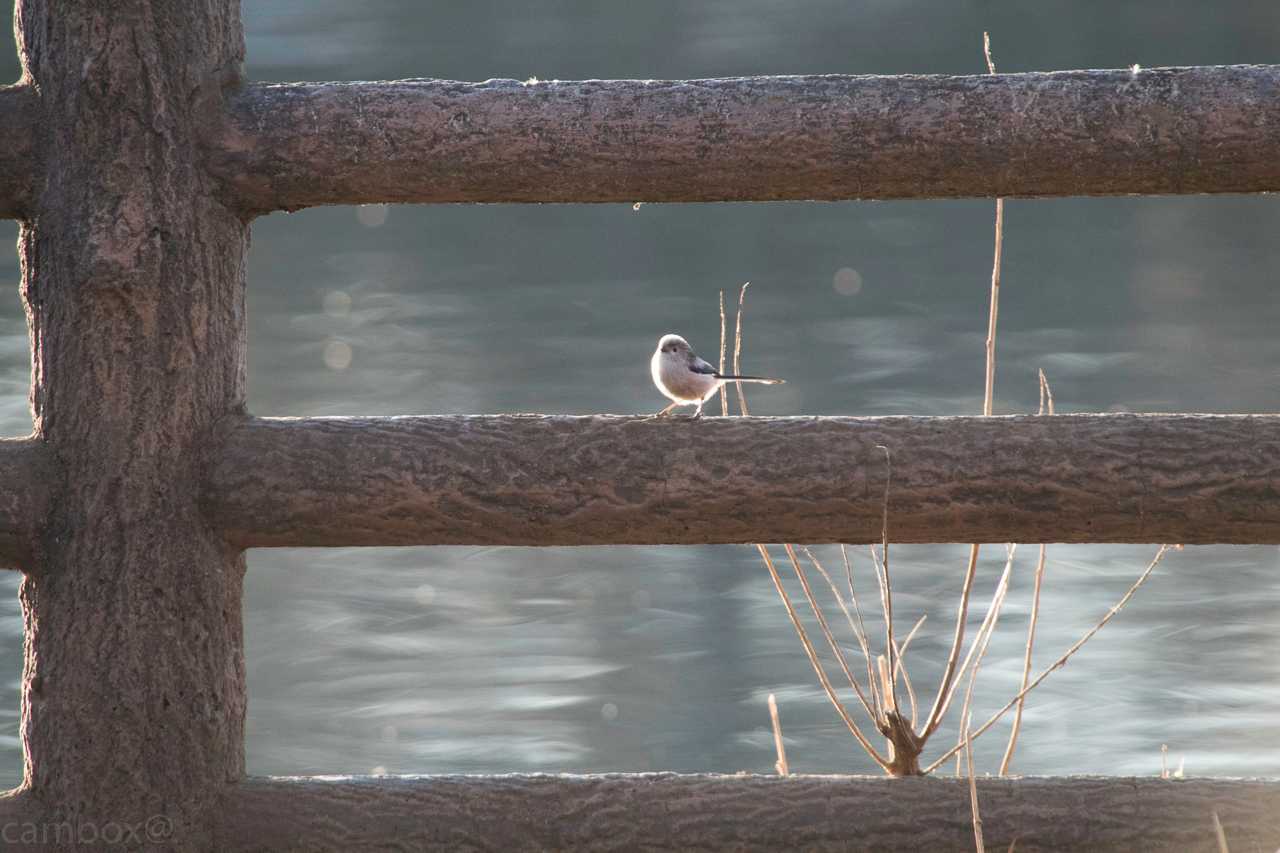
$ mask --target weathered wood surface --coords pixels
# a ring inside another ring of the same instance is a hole
[[[383,202],[654,202],[1003,196],[1053,196],[1274,191],[1280,189],[1280,66],[1220,66],[958,76],[810,76],[661,81],[487,81],[479,84],[425,79],[378,83],[320,83],[248,86],[233,99],[229,119],[209,142],[209,163],[231,203],[253,214],[318,205]]]
[[[213,425],[245,406],[244,274],[249,227],[237,212],[223,205],[202,166],[203,115],[237,73],[244,53],[238,3],[227,0],[19,0],[17,14],[21,61],[39,96],[36,144],[47,161],[30,216],[21,227],[22,292],[31,337],[33,430],[53,463],[48,512],[41,521],[34,560],[21,585],[25,633],[21,728],[25,760],[24,791],[53,807],[53,819],[95,823],[140,821],[162,811],[184,827],[177,849],[208,849],[206,814],[218,790],[243,775],[244,664],[240,607],[244,556],[207,525],[197,505]]]
[[[212,805],[213,827],[209,848],[224,853],[328,852],[456,850],[641,850],[972,851],[973,844],[967,779],[907,778],[646,773],[642,774],[255,778],[223,787]],[[1232,850],[1271,851],[1280,847],[1280,783],[1272,780],[1208,779],[1166,780],[1151,777],[980,778],[977,783],[987,849],[1007,850],[1016,837],[1019,851],[1168,851],[1174,853],[1217,852],[1211,814],[1217,812]],[[0,826],[6,851],[45,851],[56,845],[22,843],[22,833],[103,835],[142,841],[120,849],[198,849],[182,843],[187,829],[164,809],[135,821],[60,822],[26,791],[0,797]],[[65,844],[62,849],[102,849],[105,845]]]
[[[653,774],[613,774],[585,776],[457,776],[330,780],[251,780],[227,790],[220,814],[217,847],[221,851],[514,850],[961,851],[974,850],[967,780],[808,776],[789,777]],[[1018,851],[1216,851],[1211,813],[1217,811],[1233,850],[1273,850],[1280,846],[1280,782],[1077,777],[979,780],[978,787],[987,849],[1005,851],[1016,837]]]
[[[48,509],[49,487],[55,475],[50,455],[41,443],[33,439],[0,439],[0,569],[31,569],[40,525],[46,516]]]
[[[12,86],[0,86],[0,218],[20,218],[29,213],[32,196],[37,177],[42,171],[40,152],[36,145],[37,100],[30,85],[23,84]]]
[[[458,416],[383,418],[239,419],[229,424],[203,502],[211,523],[242,547],[440,544],[548,545],[880,541],[886,467],[883,446],[892,452],[893,474],[889,501],[890,537],[893,542],[995,542],[1280,543],[1280,416],[1156,415],[1118,414],[995,417],[785,418],[662,418],[606,416]]]

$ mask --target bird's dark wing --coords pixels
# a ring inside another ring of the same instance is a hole
[[[708,375],[713,375],[717,373],[717,369],[699,357],[694,357],[689,363],[689,368],[691,372]]]

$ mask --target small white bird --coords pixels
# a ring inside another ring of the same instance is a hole
[[[656,416],[664,415],[679,405],[696,405],[695,418],[701,417],[703,405],[727,381],[740,381],[767,384],[781,384],[785,380],[752,376],[721,375],[713,366],[696,355],[684,339],[676,334],[666,334],[660,340],[651,360],[651,372],[653,380],[659,391],[673,402]]]

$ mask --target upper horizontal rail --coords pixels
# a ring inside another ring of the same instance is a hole
[[[231,541],[244,547],[445,544],[530,545],[879,542],[888,448],[892,456],[888,538],[895,542],[991,542],[1280,543],[1280,416],[1126,415],[838,418],[834,417],[663,419],[609,416],[462,416],[383,418],[248,419],[229,425],[203,501],[210,518]]]
[[[621,202],[750,201],[1252,192],[1280,190],[1280,66],[1216,66],[960,76],[811,76],[662,81],[491,81],[472,83],[434,80],[249,86],[231,99],[229,122],[210,139],[210,165],[225,183],[232,202],[251,214],[317,205],[386,202]]]

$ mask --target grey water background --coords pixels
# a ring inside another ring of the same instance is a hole
[[[788,386],[751,393],[754,414],[971,414],[980,412],[994,205],[978,200],[830,204],[328,208],[256,221],[250,265],[250,408],[260,415],[545,412],[651,413],[664,404],[650,385],[646,362],[659,333],[678,330],[708,355],[717,348],[717,295],[748,280],[745,367],[790,378]],[[250,552],[247,581],[248,767],[255,774],[650,770],[771,772],[774,759],[765,698],[776,692],[794,771],[871,771],[816,684],[761,562],[750,547],[300,549]],[[1259,2],[1001,3],[878,0],[420,3],[277,0],[244,3],[250,78],[266,81],[408,78],[664,78],[799,73],[980,73],[982,30],[988,29],[1002,71],[1276,61],[1280,46],[1280,4]],[[1007,205],[996,412],[1035,411],[1037,368],[1047,371],[1061,411],[1276,412],[1280,206],[1270,196],[1010,201]],[[1030,699],[1016,770],[1029,773],[1156,774],[1163,742],[1189,774],[1280,775],[1280,577],[1275,547],[1204,547],[1172,553],[1127,609]],[[1105,612],[1150,559],[1155,547],[1051,546],[1036,661],[1047,664]],[[900,631],[929,614],[907,658],[924,703],[945,658],[967,546],[893,548]],[[14,436],[29,431],[27,338],[18,295],[14,222],[0,222],[0,431]],[[1009,601],[977,688],[978,719],[1004,702],[1019,678],[1035,547],[1021,549]],[[0,785],[21,777],[17,714],[22,628],[13,572],[0,576]],[[986,548],[975,596],[974,629],[1003,563],[1003,548]],[[1007,725],[978,742],[979,771],[994,771]],[[0,45],[0,77],[17,78],[11,40]],[[872,588],[867,554],[854,550],[862,589]]]

